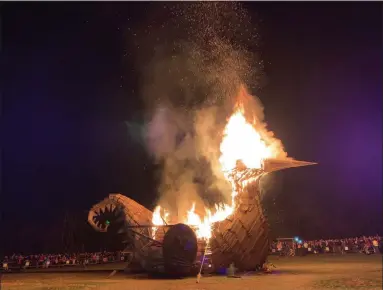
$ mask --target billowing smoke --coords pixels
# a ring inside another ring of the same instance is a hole
[[[256,30],[249,30],[253,26],[245,10],[237,3],[227,2],[200,2],[194,3],[186,2],[170,9],[171,19],[161,25],[157,24],[150,37],[145,44],[153,47],[152,56],[145,66],[142,77],[142,94],[145,101],[147,114],[146,139],[147,149],[162,166],[161,181],[159,188],[159,204],[169,209],[172,216],[184,214],[191,206],[191,201],[196,201],[198,206],[227,201],[231,193],[231,187],[224,178],[218,161],[220,154],[219,147],[227,117],[231,114],[238,98],[242,98],[246,105],[246,110],[250,109],[251,120],[258,119],[257,125],[263,128],[263,108],[259,100],[246,94],[245,86],[257,88],[262,69],[262,63],[256,60],[256,51],[249,52],[250,45],[257,42],[258,35]]]

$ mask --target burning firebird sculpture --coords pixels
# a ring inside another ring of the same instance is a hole
[[[190,275],[199,270],[202,258],[206,252],[207,246],[210,253],[210,258],[212,269],[227,268],[232,262],[240,271],[250,271],[262,266],[266,260],[269,249],[269,230],[267,221],[263,213],[259,188],[259,180],[262,175],[278,170],[316,164],[310,162],[298,161],[291,159],[265,159],[262,163],[262,169],[255,169],[247,168],[238,162],[237,167],[230,172],[237,194],[235,198],[236,207],[233,213],[221,221],[215,222],[212,226],[211,239],[197,239],[195,227],[180,223],[175,225],[165,224],[161,226],[152,224],[153,212],[127,197],[120,194],[110,194],[108,198],[93,206],[88,215],[88,222],[97,231],[104,232],[108,231],[109,223],[104,217],[111,213],[123,218],[124,225],[121,230],[128,235],[135,251],[134,257],[139,263],[144,271],[155,273],[164,273],[176,275]],[[253,181],[251,186],[245,187],[243,182],[249,180]]]
[[[259,182],[261,177],[271,172],[288,168],[305,166],[316,164],[311,162],[298,161],[291,158],[287,158],[279,140],[275,139],[261,124],[257,124],[255,116],[253,124],[248,122],[244,113],[244,102],[252,98],[242,86],[239,92],[238,99],[242,101],[242,106],[238,106],[227,122],[220,147],[221,156],[219,160],[224,178],[230,183],[232,188],[231,203],[216,206],[214,213],[209,209],[205,209],[206,213],[203,219],[195,211],[195,203],[186,214],[186,219],[180,223],[180,219],[173,223],[166,210],[158,206],[153,212],[127,197],[120,194],[111,194],[105,199],[91,208],[88,218],[89,224],[97,231],[106,232],[109,227],[108,217],[117,216],[122,223],[120,231],[126,234],[129,244],[134,248],[134,258],[141,266],[143,270],[149,272],[173,274],[178,276],[189,275],[201,269],[208,254],[209,266],[216,270],[223,268],[227,268],[232,264],[241,271],[250,271],[262,266],[266,260],[269,248],[269,228],[262,209]]]

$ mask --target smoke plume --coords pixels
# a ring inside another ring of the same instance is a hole
[[[260,101],[247,93],[246,87],[257,87],[259,79],[262,75],[262,63],[257,60],[255,51],[249,52],[249,47],[257,48],[258,32],[250,27],[254,27],[248,15],[239,3],[225,2],[183,2],[169,8],[165,6],[171,17],[161,25],[157,24],[144,43],[150,47],[151,57],[146,61],[142,75],[141,93],[145,102],[147,117],[145,136],[148,151],[162,167],[161,182],[159,189],[159,204],[168,208],[172,216],[181,215],[190,209],[192,200],[197,202],[197,211],[205,204],[227,201],[231,193],[231,187],[224,178],[218,161],[220,154],[219,146],[222,139],[222,134],[227,118],[232,112],[239,97],[245,104],[250,120],[257,120],[257,124],[262,130],[267,141],[274,142],[272,135],[268,135],[263,120],[263,108]]]

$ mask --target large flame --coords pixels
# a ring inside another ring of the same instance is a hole
[[[229,119],[223,133],[223,138],[220,147],[221,155],[219,159],[222,171],[225,177],[232,185],[232,193],[231,204],[225,204],[215,205],[213,212],[209,209],[205,208],[205,216],[201,218],[195,211],[195,203],[192,204],[191,208],[185,215],[183,222],[195,228],[197,238],[208,241],[211,237],[213,224],[224,220],[234,212],[235,208],[235,198],[238,193],[234,183],[230,176],[230,171],[236,168],[239,161],[248,168],[258,169],[262,168],[262,161],[267,158],[275,157],[277,154],[271,145],[266,143],[261,134],[257,131],[255,126],[247,121],[244,114],[244,110],[242,105],[238,104],[234,112]],[[153,225],[163,225],[164,218],[161,218],[160,207],[157,207],[153,215]],[[242,181],[242,187],[245,187],[255,180],[251,179]]]
[[[226,126],[223,139],[220,147],[222,155],[221,156],[220,161],[223,171],[228,171],[234,169],[238,161],[242,161],[245,166],[249,168],[253,168],[257,169],[261,167],[263,159],[268,158],[272,156],[272,152],[271,150],[262,139],[260,134],[256,130],[252,124],[248,123],[244,115],[243,110],[239,105],[237,109],[230,118]]]

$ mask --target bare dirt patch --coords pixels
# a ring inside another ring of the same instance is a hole
[[[337,256],[327,256],[283,258],[270,257],[270,261],[277,267],[274,273],[269,275],[261,274],[244,273],[240,279],[232,279],[219,276],[203,277],[198,285],[195,278],[191,278],[176,280],[162,280],[148,279],[141,277],[129,276],[120,272],[108,279],[109,272],[63,273],[35,273],[3,274],[0,290],[27,290],[80,289],[127,290],[235,290],[251,290],[255,289],[268,290],[345,289],[382,289],[382,256],[371,256],[359,255]]]

